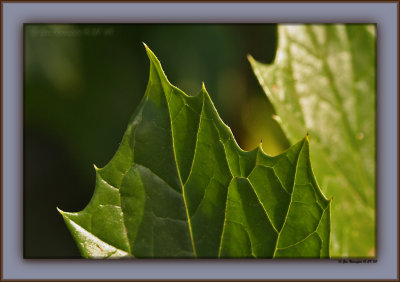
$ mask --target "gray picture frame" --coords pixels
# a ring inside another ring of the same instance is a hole
[[[136,3],[132,2],[110,3],[90,3],[68,2],[53,3],[15,2],[2,2],[2,177],[2,279],[113,279],[317,279],[398,279],[398,210],[397,206],[398,138],[398,1],[394,2],[322,3],[167,3]],[[189,260],[138,260],[108,261],[78,260],[23,260],[22,251],[22,85],[22,37],[23,23],[88,23],[93,22],[116,23],[168,23],[173,22],[212,23],[377,23],[377,102],[377,126],[378,210],[377,227],[378,231],[377,260],[369,262],[344,260]]]

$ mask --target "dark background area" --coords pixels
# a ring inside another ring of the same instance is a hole
[[[149,62],[142,42],[146,43],[159,59],[170,82],[190,95],[196,94],[204,83],[223,121],[229,126],[242,149],[251,150],[262,140],[264,152],[274,156],[287,148],[288,144],[280,128],[272,118],[273,110],[257,81],[247,60],[247,53],[264,63],[273,63],[277,40],[276,25],[268,24],[263,25],[147,24],[125,24],[113,25],[81,24],[71,25],[25,24],[24,29],[24,241],[24,258],[79,258],[80,254],[56,207],[66,211],[81,211],[89,201],[95,188],[95,172],[92,164],[102,168],[110,159],[116,151],[130,117],[144,94],[147,85],[149,70]]]

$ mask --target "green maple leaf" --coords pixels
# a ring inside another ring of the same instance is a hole
[[[60,211],[83,256],[89,258],[128,257],[182,257],[191,258],[244,257],[301,257],[324,258],[329,257],[330,223],[330,202],[322,194],[314,178],[310,164],[308,138],[304,138],[284,153],[275,157],[264,155],[261,146],[247,153],[239,148],[230,130],[221,120],[204,86],[197,96],[188,96],[169,83],[156,56],[146,47],[151,62],[149,83],[144,98],[130,121],[119,148],[112,160],[102,169],[96,169],[96,188],[92,199],[86,208],[79,212],[64,212]]]
[[[295,142],[306,132],[310,133],[313,152],[311,157],[316,177],[326,195],[335,198],[332,207],[332,236],[331,257],[370,257],[375,255],[375,236],[376,230],[375,207],[375,98],[375,27],[371,25],[353,25],[280,25],[279,30],[279,43],[275,61],[273,65],[264,65],[249,57],[254,71],[266,94],[276,109],[277,114],[276,119],[281,125],[290,142]]]

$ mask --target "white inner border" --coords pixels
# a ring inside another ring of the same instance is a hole
[[[398,75],[397,70],[397,3],[133,3],[19,3],[3,2],[2,12],[3,28],[3,81],[3,104],[2,108],[3,120],[3,184],[2,214],[3,230],[3,242],[2,259],[3,279],[203,279],[397,279],[397,273],[397,142],[397,81]],[[23,260],[22,255],[22,90],[23,85],[22,72],[22,31],[23,23],[61,23],[164,23],[179,22],[204,23],[377,23],[378,79],[378,207],[378,262],[369,264],[342,264],[337,261],[293,260],[146,260],[109,261],[73,260]]]

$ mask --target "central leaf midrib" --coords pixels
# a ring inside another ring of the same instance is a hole
[[[195,159],[196,153],[199,137],[200,128],[202,113],[203,115],[204,104],[205,98],[203,93],[202,93],[198,95],[203,95],[201,111],[200,112],[200,116],[197,128],[195,144],[194,149],[193,155],[190,167],[190,169],[184,184],[183,183],[184,187],[187,183],[192,173],[193,169],[193,167]]]
[[[173,125],[170,106],[167,99],[166,94],[166,93],[163,86],[162,89],[167,107],[169,115],[170,125],[171,129],[172,147],[177,173],[182,192],[182,196],[184,203],[185,209],[188,225],[189,233],[194,257],[198,257],[197,256],[193,234],[190,217],[185,193],[185,187],[182,180],[178,162],[176,154],[175,145]],[[174,95],[173,91],[174,89],[172,85],[168,85],[170,88],[170,95]],[[157,73],[161,79],[160,75],[157,69]],[[192,163],[194,160],[194,155],[193,153],[193,158]]]

